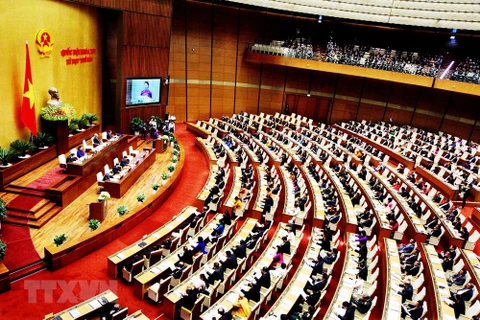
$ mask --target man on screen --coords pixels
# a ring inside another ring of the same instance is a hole
[[[143,102],[147,102],[152,101],[152,93],[149,89],[149,83],[150,82],[146,81],[144,83],[144,90],[142,90],[140,95],[139,100]]]

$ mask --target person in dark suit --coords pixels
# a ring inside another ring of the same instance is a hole
[[[226,311],[222,308],[218,308],[218,310],[217,311],[220,316],[221,317],[217,320],[232,320],[233,318],[231,311]],[[214,317],[213,319],[215,319]]]
[[[459,286],[463,285],[466,281],[465,271],[464,269],[460,269],[458,273],[452,276],[447,279],[447,283],[450,285],[454,284]]]
[[[405,280],[402,285],[401,283],[400,286],[404,288],[402,290],[397,292],[398,294],[402,296],[402,303],[403,303],[407,300],[412,300],[413,294],[413,287],[410,282],[410,280]]]
[[[95,133],[93,139],[93,144],[99,145],[103,142],[101,141],[100,140],[97,133]]]
[[[179,260],[187,264],[192,265],[193,263],[193,251],[186,246],[184,246],[184,250],[183,253],[179,254]]]
[[[408,253],[412,252],[415,247],[416,240],[412,238],[407,244],[403,244],[398,248],[398,252],[401,254],[402,253]]]
[[[454,295],[452,303],[447,304],[450,305],[453,309],[455,314],[455,318],[459,318],[461,314],[465,314],[465,301],[459,297]]]
[[[433,230],[432,230],[428,233],[426,238],[427,242],[428,242],[431,237],[436,237],[440,236],[441,232],[440,225],[437,224],[434,228]]]
[[[245,240],[242,239],[238,245],[233,249],[233,253],[236,254],[234,255],[240,259],[246,258],[246,250],[247,248]]]
[[[420,319],[423,314],[423,304],[421,301],[417,301],[413,304],[402,305],[405,307],[403,308],[402,309],[402,318],[404,318],[407,316],[407,312],[410,317],[414,320],[416,320]]]
[[[354,305],[347,301],[344,301],[342,304],[343,309],[347,310],[346,311],[344,315],[337,314],[338,318],[342,320],[353,320],[355,319],[354,314],[355,316],[355,311],[356,309]]]
[[[267,267],[263,267],[261,271],[261,275],[258,279],[258,283],[260,286],[268,289],[271,285],[271,276],[269,271]]]
[[[325,273],[321,273],[318,279],[319,280],[312,280],[312,282],[307,282],[306,286],[305,287],[305,291],[320,291],[324,289],[326,285],[328,278],[327,274]]]
[[[467,283],[464,288],[457,290],[456,294],[452,292],[451,295],[452,299],[456,299],[457,296],[460,300],[469,301],[472,297],[474,292],[473,289],[473,284],[471,283]]]
[[[208,271],[207,274],[209,275],[208,280],[209,284],[213,285],[215,282],[216,281],[223,281],[224,279],[224,270],[221,265],[217,262],[215,262],[214,265],[214,271],[210,273]]]
[[[353,299],[351,300],[352,304],[356,306],[356,310],[362,314],[366,314],[370,309],[372,304],[372,299],[367,295],[362,295],[360,299],[357,300]]]
[[[454,260],[453,260],[448,252],[447,252],[442,262],[442,266],[444,271],[449,271],[453,269]]]
[[[415,261],[413,265],[406,265],[404,270],[403,275],[416,276],[417,276],[420,270],[420,263],[419,261]]]
[[[122,168],[129,165],[129,160],[127,156],[125,156],[120,160],[120,164]]]
[[[238,265],[236,256],[229,250],[227,250],[226,253],[226,257],[225,261],[223,261],[222,265],[223,269],[236,269]]]
[[[188,287],[185,294],[181,294],[182,298],[181,299],[181,306],[184,307],[189,310],[192,310],[194,306],[197,299],[198,293],[198,292],[195,288],[191,287]]]
[[[260,292],[261,285],[257,282],[255,283],[250,283],[247,285],[251,288],[248,291],[241,289],[247,299],[255,302],[259,302],[261,297]]]
[[[287,237],[283,237],[282,239],[284,242],[280,245],[277,248],[277,252],[284,254],[290,254],[291,252],[291,246],[290,242]]]
[[[359,254],[359,261],[365,261],[367,257],[368,253],[368,250],[365,242],[363,241],[361,242],[360,243],[358,249],[354,250]]]

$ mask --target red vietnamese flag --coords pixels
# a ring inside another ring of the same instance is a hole
[[[29,128],[33,135],[37,134],[36,122],[35,107],[34,92],[33,83],[29,53],[28,42],[26,44],[26,65],[24,87],[24,91],[22,104],[21,117],[21,121]]]

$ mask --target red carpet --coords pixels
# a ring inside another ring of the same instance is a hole
[[[35,189],[43,190],[47,188],[47,187],[63,178],[65,175],[61,173],[63,169],[58,167],[52,170],[40,178],[34,181],[27,185],[27,187]]]
[[[10,209],[21,211],[28,211],[35,207],[35,205],[36,205],[43,200],[43,198],[39,197],[24,195],[19,195],[12,200],[7,204],[7,208]]]
[[[22,227],[4,223],[2,223],[2,232],[3,236],[1,238],[7,245],[7,253],[3,262],[10,271],[17,269],[30,264],[41,259],[40,257],[35,249],[30,235],[30,231],[28,227]]]
[[[80,285],[76,280],[85,280],[97,292],[86,292],[92,295],[99,292],[98,282],[110,284],[117,287],[116,293],[119,297],[119,303],[123,306],[128,306],[132,312],[141,309],[149,318],[154,319],[162,313],[160,307],[146,301],[142,301],[133,295],[133,288],[122,281],[115,281],[107,274],[107,257],[156,229],[162,225],[187,205],[191,205],[202,188],[208,176],[209,169],[207,163],[199,149],[195,145],[195,135],[186,131],[184,124],[178,124],[176,136],[185,145],[186,158],[184,170],[181,180],[170,197],[152,216],[125,235],[117,239],[108,245],[75,263],[55,272],[43,271],[28,278],[14,283],[11,291],[1,295],[2,299],[0,305],[9,307],[0,307],[0,319],[41,319],[46,314],[53,312],[58,312],[78,303],[83,300],[81,294],[85,292],[85,287]],[[27,304],[28,292],[24,287],[35,281],[32,285],[39,284],[39,280],[54,280],[53,284],[57,289],[53,291],[53,295],[47,293],[43,290],[37,290],[33,296],[37,301]],[[61,286],[65,284],[65,280],[73,288],[72,292],[79,301],[60,301],[64,291]],[[16,308],[15,305],[29,306],[25,308]]]

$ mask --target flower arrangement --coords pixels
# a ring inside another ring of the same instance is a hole
[[[168,174],[164,173],[161,175],[161,176],[163,180],[167,180],[168,178]]]
[[[160,138],[164,141],[168,141],[170,139],[168,135],[164,135]]]
[[[73,106],[68,104],[64,104],[64,105],[60,107],[48,106],[43,107],[41,113],[41,117],[46,120],[53,121],[60,121],[67,120],[75,115],[76,112],[74,107]]]
[[[154,191],[158,191],[159,187],[160,189],[160,184],[156,183],[154,183],[152,184],[152,188]]]
[[[168,171],[173,172],[175,169],[176,168],[172,165],[171,165],[167,167]]]
[[[173,157],[170,161],[173,163],[176,163],[177,162],[177,158]]]
[[[110,194],[108,192],[104,191],[102,191],[99,196],[98,199],[100,201],[107,200],[111,198]]]
[[[129,211],[127,207],[128,206],[122,205],[120,205],[117,209],[117,214],[118,212],[120,216],[122,216],[128,213]]]

